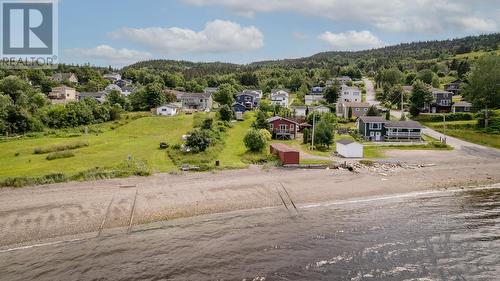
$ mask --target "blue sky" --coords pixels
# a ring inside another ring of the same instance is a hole
[[[62,60],[67,63],[90,63],[98,65],[124,66],[138,60],[154,58],[169,59],[181,59],[193,61],[219,61],[239,63],[247,63],[260,60],[302,57],[329,50],[359,50],[414,41],[453,38],[469,35],[498,32],[500,28],[500,5],[495,0],[416,0],[412,1],[398,0],[386,0],[382,3],[371,0],[352,0],[348,1],[334,0],[259,0],[247,1],[225,0],[84,0],[59,0],[59,40]]]

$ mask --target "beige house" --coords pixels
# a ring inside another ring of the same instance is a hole
[[[50,99],[53,104],[64,104],[70,102],[77,101],[78,99],[78,95],[75,89],[70,87],[64,86],[60,86],[62,87],[57,87],[53,88],[51,93],[48,94],[48,98]]]
[[[53,81],[60,83],[67,81],[71,82],[72,83],[78,83],[79,81],[77,77],[74,73],[57,73],[52,76],[51,79]]]

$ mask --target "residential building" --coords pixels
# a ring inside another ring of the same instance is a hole
[[[308,112],[308,106],[292,106],[291,108],[293,112],[295,117],[298,118],[302,118],[307,116]]]
[[[181,96],[182,108],[185,109],[192,109],[202,111],[209,111],[212,109],[213,103],[213,99],[212,94],[208,93],[185,93]]]
[[[78,100],[82,100],[86,98],[89,98],[94,99],[101,103],[103,103],[107,100],[106,99],[108,93],[103,91],[99,92],[84,92],[78,93]]]
[[[363,138],[370,141],[384,141],[385,137],[386,130],[384,126],[388,121],[384,117],[363,116],[358,119],[358,129]]]
[[[341,94],[339,97],[339,102],[361,102],[362,100],[361,90],[357,87],[350,87],[344,84],[341,88]]]
[[[386,132],[385,140],[388,141],[422,141],[422,132],[424,128],[421,124],[415,121],[409,121],[398,121],[388,122],[385,124]]]
[[[232,106],[233,111],[235,114],[240,113],[242,114],[246,112],[247,111],[247,107],[244,105],[240,103],[234,103]]]
[[[349,118],[349,109],[351,109],[352,115],[352,117],[358,117],[365,116],[367,113],[371,105],[369,103],[355,102],[341,102],[337,104],[336,112],[338,117],[345,118],[345,119]]]
[[[431,104],[430,105],[426,105],[425,108],[430,113],[447,113],[451,112],[453,101],[453,93],[439,89],[434,88],[430,88],[433,96],[433,100]]]
[[[381,117],[362,116],[358,120],[358,129],[363,138],[370,141],[422,141],[422,131],[424,128],[421,124],[415,121],[388,121]]]
[[[364,146],[361,144],[353,140],[347,139],[343,139],[345,140],[340,140],[336,141],[336,147],[337,155],[338,153],[341,157],[348,158],[363,158],[364,152]]]
[[[273,106],[277,106],[278,105],[283,107],[288,108],[289,104],[289,93],[283,90],[275,90],[271,92],[271,102]]]
[[[260,101],[259,94],[255,92],[241,92],[243,93],[239,93],[236,97],[236,102],[245,106],[247,110],[253,110],[253,109],[258,107],[260,103]]]
[[[117,91],[121,93],[122,93],[122,88],[115,84],[110,84],[107,86],[106,87],[104,91],[110,93],[112,91]]]
[[[114,84],[119,86],[120,88],[124,88],[124,87],[129,85],[132,84],[132,81],[127,79],[121,79],[116,81],[115,80]]]
[[[57,73],[51,76],[50,80],[60,83],[64,83],[62,82],[68,81],[72,83],[78,83],[79,81],[77,77],[74,73]]]
[[[208,87],[204,89],[204,93],[206,94],[210,94],[214,95],[218,90],[218,88],[216,87]]]
[[[322,87],[316,86],[318,87],[313,87],[311,91],[310,95],[323,95],[324,93],[324,88]]]
[[[174,116],[178,114],[179,112],[179,106],[174,104],[166,104],[166,105],[156,108],[156,114],[162,116]]]
[[[311,105],[319,103],[325,101],[325,100],[323,95],[306,95],[305,98],[305,104],[307,105]]]
[[[70,102],[79,100],[78,99],[78,95],[75,89],[70,87],[64,86],[60,86],[62,87],[57,87],[53,88],[51,92],[48,94],[48,98],[50,99],[53,104],[64,104]]]
[[[334,85],[335,81],[335,80],[339,82],[340,85],[346,85],[350,82],[352,82],[352,79],[350,77],[346,76],[340,76],[342,77],[337,77],[331,80],[329,80],[326,82],[326,86],[328,87],[332,87]]]
[[[255,90],[249,89],[251,90],[243,90],[242,94],[243,93],[250,94],[255,96],[256,97],[261,100],[263,99],[263,92],[260,90]]]
[[[103,78],[107,80],[108,80],[113,83],[117,81],[122,79],[121,75],[118,73],[111,73],[103,75]]]
[[[128,85],[121,88],[122,91],[121,91],[123,95],[127,97],[131,94],[135,92],[137,89],[131,85]]]
[[[445,91],[452,92],[454,96],[455,95],[459,95],[460,93],[460,87],[463,82],[463,81],[459,79],[445,85],[444,87]]]
[[[299,124],[295,121],[287,118],[277,116],[268,119],[267,121],[270,126],[270,130],[272,134],[274,139],[295,139],[299,128]]]
[[[452,105],[452,113],[467,112],[471,112],[472,110],[472,104],[467,102],[457,102]]]
[[[309,112],[317,112],[322,114],[326,113],[330,113],[331,111],[330,107],[323,105],[319,105],[317,106],[313,106],[309,107]]]

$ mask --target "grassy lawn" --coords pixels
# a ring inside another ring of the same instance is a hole
[[[464,121],[446,122],[446,135],[450,136],[466,141],[478,144],[492,147],[500,149],[500,135],[493,134],[489,134],[475,128],[475,125],[478,123],[474,120],[469,121]],[[445,132],[444,131],[444,122],[437,122],[435,123],[425,123],[425,125],[441,133]]]
[[[247,113],[244,121],[233,123],[233,127],[227,131],[227,136],[225,139],[225,146],[218,156],[218,160],[221,160],[221,168],[244,168],[249,165],[243,161],[248,157],[252,159],[252,155],[248,155],[243,140],[247,132],[250,128],[255,119],[255,115],[252,113]]]
[[[181,136],[191,130],[193,125],[192,116],[182,115],[174,117],[146,117],[138,119],[118,128],[105,130],[100,134],[90,134],[86,136],[66,137],[47,136],[31,139],[24,139],[0,142],[0,179],[11,177],[28,177],[41,176],[53,173],[62,173],[71,175],[97,167],[106,168],[114,167],[126,161],[129,155],[136,159],[144,160],[156,172],[166,172],[175,169],[173,164],[164,151],[159,149],[159,143],[164,140],[170,144],[180,143]],[[46,154],[34,154],[34,149],[38,147],[50,147],[56,145],[67,145],[76,142],[87,142],[88,146],[73,150],[74,157],[49,161]],[[102,124],[103,128],[109,128],[110,124]]]
[[[389,150],[442,150],[440,151],[446,150],[452,150],[453,148],[449,146],[443,146],[439,144],[438,140],[435,139],[424,134],[424,140],[429,143],[425,145],[390,145],[386,146],[373,144],[369,145],[365,145],[364,150],[364,154],[365,158],[372,159],[377,159],[385,157],[385,152]]]

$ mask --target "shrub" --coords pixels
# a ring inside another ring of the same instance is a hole
[[[80,148],[89,146],[88,142],[73,142],[75,143],[71,143],[58,145],[47,147],[36,147],[34,150],[34,154],[45,154],[60,151],[72,150]]]
[[[475,116],[471,113],[453,113],[449,114],[446,114],[446,121],[462,121],[473,120]],[[443,122],[443,114],[422,114],[417,117],[413,118],[417,121],[422,122]]]
[[[210,133],[210,131],[206,130],[197,129],[190,133],[190,136],[187,138],[186,145],[192,149],[193,149],[193,152],[202,152],[206,150],[212,143],[212,139]]]
[[[255,152],[259,152],[263,150],[267,145],[267,141],[265,137],[257,130],[253,129],[248,131],[247,135],[245,136],[244,141],[246,148],[250,151]]]
[[[66,175],[59,173],[54,173],[56,174],[51,174],[40,177],[24,177],[8,178],[0,182],[0,187],[19,187],[39,185],[48,184],[59,183],[68,181],[70,179]]]
[[[219,110],[219,111],[218,115],[220,120],[225,121],[231,121],[233,117],[233,113],[231,107],[228,105],[222,105]]]
[[[265,140],[269,142],[270,141],[272,140],[272,134],[268,131],[270,130],[264,129],[260,129],[259,131],[261,135],[265,138]]]
[[[58,159],[70,158],[75,156],[73,152],[69,151],[60,151],[52,153],[51,153],[47,155],[46,159],[50,161]]]

